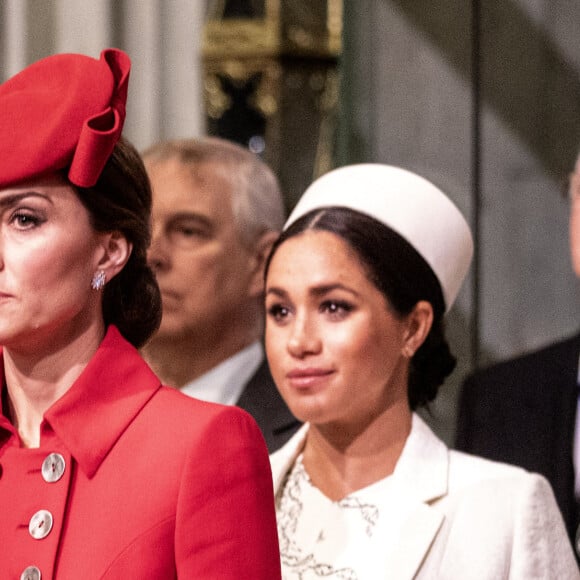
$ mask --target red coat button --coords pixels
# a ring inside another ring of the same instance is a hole
[[[43,539],[50,533],[53,523],[53,515],[47,510],[38,510],[32,517],[29,523],[29,534],[35,539]]]

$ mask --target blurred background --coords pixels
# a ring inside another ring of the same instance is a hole
[[[457,389],[469,370],[513,356],[578,331],[580,295],[570,264],[567,235],[567,180],[580,147],[580,3],[567,0],[231,0],[0,0],[0,82],[42,57],[59,52],[80,52],[97,58],[104,47],[115,46],[127,50],[133,62],[125,135],[141,149],[163,138],[216,134],[242,143],[269,161],[282,182],[289,210],[311,180],[335,166],[363,160],[397,164],[426,176],[450,195],[471,222],[476,242],[475,260],[468,280],[448,320],[448,335],[460,364],[425,417],[448,443],[453,440]]]

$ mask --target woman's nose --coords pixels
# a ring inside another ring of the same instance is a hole
[[[290,354],[299,358],[320,352],[322,343],[319,337],[318,330],[315,323],[305,315],[297,316],[292,325],[287,347]]]

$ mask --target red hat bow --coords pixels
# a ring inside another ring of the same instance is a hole
[[[67,169],[69,180],[78,187],[89,187],[95,184],[121,135],[124,122],[131,59],[122,51],[115,48],[102,51],[99,59],[77,54],[61,54],[48,57],[31,65],[0,86],[0,186],[5,186],[45,174]]]

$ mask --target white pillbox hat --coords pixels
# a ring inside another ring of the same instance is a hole
[[[430,266],[440,283],[447,312],[452,305],[468,271],[473,253],[473,241],[469,226],[458,209],[444,193],[426,179],[407,170],[394,166],[378,164],[359,164],[338,168],[324,175],[312,183],[302,196],[287,220],[284,229],[301,217],[312,210],[328,207],[345,207],[361,212],[385,224],[409,242]]]

